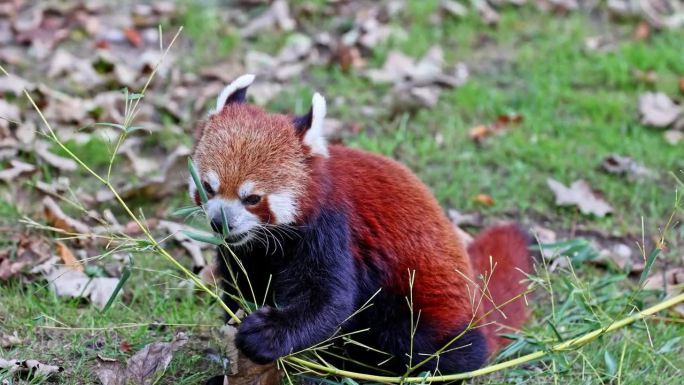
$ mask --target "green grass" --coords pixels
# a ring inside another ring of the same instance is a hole
[[[212,331],[221,324],[221,314],[215,302],[181,287],[177,272],[172,271],[166,263],[149,255],[136,255],[131,280],[125,285],[123,298],[119,297],[107,312],[101,312],[77,299],[69,300],[57,298],[43,282],[28,284],[16,280],[3,285],[0,295],[0,332],[11,333],[18,330],[20,336],[26,340],[22,345],[8,349],[0,349],[0,358],[37,359],[53,365],[60,365],[66,368],[58,383],[63,384],[76,384],[93,383],[97,356],[117,359],[123,362],[148,343],[171,340],[177,331],[185,331],[191,340],[189,347],[177,353],[160,384],[199,383],[223,371],[219,364],[213,364],[205,358],[203,351],[210,346],[219,347],[212,339]],[[125,341],[130,347],[130,352],[121,351],[120,344]]]
[[[397,29],[408,26],[406,39],[393,39],[374,49],[368,65],[379,68],[393,48],[418,58],[436,43],[443,47],[448,64],[467,62],[472,77],[463,87],[444,91],[436,108],[389,117],[381,102],[392,87],[373,85],[359,73],[344,73],[335,66],[314,67],[268,104],[271,110],[304,112],[315,88],[332,101],[340,98],[342,103],[329,103],[329,116],[361,124],[363,130],[357,135],[342,133],[348,145],[386,154],[408,164],[431,188],[445,208],[482,212],[490,220],[514,218],[528,224],[542,223],[564,236],[577,227],[607,236],[641,238],[642,217],[647,238],[659,232],[673,208],[676,184],[670,173],[684,169],[683,148],[667,145],[660,132],[639,125],[636,104],[639,93],[655,89],[677,97],[677,77],[684,75],[684,30],[658,33],[645,42],[631,41],[632,24],[603,24],[588,15],[551,16],[528,8],[503,10],[498,28],[485,27],[476,16],[435,24],[430,19],[439,1],[410,2],[407,10],[391,22]],[[126,294],[104,314],[79,301],[58,299],[39,281],[27,283],[16,279],[0,286],[0,333],[17,331],[28,343],[0,352],[0,357],[35,358],[67,367],[67,372],[59,377],[58,384],[90,384],[97,354],[124,360],[131,355],[120,351],[119,344],[126,340],[134,352],[149,342],[171,339],[176,330],[187,330],[193,343],[176,355],[161,384],[198,383],[222,369],[204,359],[202,350],[215,345],[208,327],[158,327],[111,328],[132,323],[219,325],[221,311],[208,298],[179,289],[177,273],[152,253],[135,255],[133,275],[125,287]],[[681,346],[684,327],[680,320],[668,322],[648,321],[607,336],[576,353],[554,356],[554,360],[534,363],[474,381],[478,384],[680,383],[684,357]],[[552,319],[550,294],[540,291],[531,302],[535,315],[526,336],[551,337],[550,318],[563,338],[570,338],[595,322],[593,311],[601,310],[612,316],[620,313],[625,295],[635,284],[617,272],[577,266],[578,280],[569,283],[570,271],[562,270],[551,278],[556,307],[567,303],[569,313],[580,318]],[[251,41],[239,41],[238,32],[223,24],[209,6],[187,1],[185,15],[178,21],[186,27],[183,68],[189,69],[253,49],[275,54],[292,34],[266,33]],[[574,209],[556,208],[545,178],[554,178],[566,184],[581,178],[600,190],[615,208],[614,216],[603,218],[581,217]],[[600,160],[612,153],[630,156],[658,173],[654,180],[631,181],[599,171]],[[467,135],[471,127],[495,121],[499,114],[520,113],[525,121],[478,146]],[[95,167],[107,166],[109,144],[94,140],[84,145],[73,145],[73,149]],[[585,52],[584,38],[605,33],[617,37],[617,49],[604,53]],[[317,29],[342,30],[347,22],[312,14],[304,23]],[[682,227],[671,230],[665,259],[675,263],[681,255]],[[8,202],[0,201],[1,225],[13,225],[25,213]],[[146,139],[146,144],[162,143],[167,149],[191,139],[162,133]],[[635,69],[656,71],[658,79],[655,85],[642,84],[632,76]],[[161,203],[170,210],[188,204],[184,191]],[[495,199],[493,207],[481,207],[471,199],[482,192]],[[377,116],[369,117],[358,113],[365,106],[377,107]],[[622,362],[619,371],[611,369],[611,361]],[[638,299],[652,304],[656,299],[652,296]],[[191,122],[179,122],[190,132]],[[313,9],[325,6],[318,0]],[[72,179],[75,184],[92,182]]]
[[[473,19],[434,25],[417,19],[423,12],[415,12],[406,40],[377,50],[377,66],[382,64],[386,52],[393,48],[421,56],[431,45],[441,44],[451,64],[464,60],[474,74],[465,86],[443,93],[438,106],[409,116],[404,131],[396,119],[388,121],[361,120],[365,132],[348,140],[350,145],[381,152],[399,159],[416,171],[445,205],[463,210],[482,210],[495,216],[515,211],[520,218],[549,214],[567,227],[575,218],[556,208],[545,180],[550,177],[567,184],[581,178],[600,191],[615,208],[615,215],[604,219],[582,218],[583,225],[615,234],[639,234],[642,215],[650,228],[672,211],[676,182],[668,173],[680,171],[684,166],[680,148],[667,144],[659,133],[638,124],[636,104],[639,93],[655,88],[676,97],[677,77],[684,72],[684,54],[675,48],[684,36],[681,31],[659,34],[645,42],[632,42],[624,27],[615,26],[613,33],[627,35],[615,51],[606,53],[586,53],[583,40],[601,31],[586,15],[540,18],[532,10],[510,10],[503,13],[501,24],[497,30],[486,29]],[[344,107],[330,107],[330,114],[348,121],[357,119],[360,106],[378,105],[389,88],[375,86],[359,76],[321,68],[311,74],[329,98],[345,97]],[[601,160],[612,153],[629,156],[657,172],[657,179],[632,182],[600,171]],[[468,138],[469,128],[495,121],[498,116],[509,113],[521,114],[525,121],[519,126],[511,127],[505,135],[490,139],[481,147]],[[655,86],[640,84],[632,74],[635,69],[656,71],[658,80]],[[497,204],[490,208],[478,207],[471,198],[480,192],[491,195]],[[492,41],[482,50],[474,48],[483,34]],[[444,136],[442,145],[434,141],[437,132]],[[506,53],[502,63],[496,62],[496,53]],[[540,22],[527,23],[533,17]]]

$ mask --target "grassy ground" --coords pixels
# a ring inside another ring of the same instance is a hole
[[[329,66],[317,66],[268,104],[271,109],[290,109],[307,101],[314,88],[323,92],[329,100],[343,100],[328,107],[330,116],[346,121],[357,121],[363,128],[359,135],[344,134],[346,144],[390,155],[409,165],[432,189],[445,208],[482,212],[489,221],[511,217],[528,224],[543,224],[563,237],[573,237],[577,229],[605,238],[640,239],[643,220],[646,238],[657,235],[673,208],[676,184],[670,173],[684,169],[683,147],[667,145],[660,133],[639,125],[636,104],[639,93],[654,89],[677,95],[677,78],[684,75],[684,31],[659,32],[644,42],[632,39],[633,23],[614,23],[582,12],[563,16],[544,14],[530,8],[504,10],[497,28],[486,27],[476,16],[435,24],[430,20],[438,1],[411,2],[408,10],[391,22],[398,28],[406,26],[407,39],[389,41],[373,50],[370,65],[379,68],[390,50],[396,48],[418,58],[434,44],[442,45],[448,63],[466,62],[472,77],[464,86],[444,93],[436,107],[405,115],[366,117],[359,113],[363,106],[376,105],[390,89]],[[55,298],[42,283],[25,284],[18,280],[0,286],[0,332],[17,331],[27,342],[8,351],[0,348],[0,356],[29,357],[62,364],[69,370],[57,382],[61,384],[93,383],[92,369],[97,355],[125,359],[131,354],[121,347],[124,340],[134,352],[148,342],[171,339],[175,330],[187,330],[194,338],[192,344],[177,355],[160,384],[196,384],[222,369],[204,358],[203,349],[216,344],[211,341],[211,326],[220,324],[219,308],[210,300],[178,288],[178,275],[163,261],[142,254],[135,256],[136,265],[124,298],[104,314],[78,302]],[[684,326],[676,319],[665,322],[653,320],[607,336],[576,352],[480,379],[475,383],[650,384],[682,384]],[[567,339],[624,312],[624,294],[635,285],[632,277],[580,264],[576,270],[562,269],[552,273],[550,289],[534,296],[534,315],[523,351],[541,346],[538,340]],[[183,21],[187,26],[186,67],[219,59],[218,55],[240,55],[250,48],[276,53],[288,36],[269,34],[252,41],[240,41],[235,32],[222,27],[209,9],[191,6]],[[551,177],[567,184],[581,178],[600,191],[615,208],[615,215],[600,219],[580,215],[573,209],[558,209],[544,180]],[[657,172],[654,179],[633,182],[600,171],[601,160],[611,152],[629,156]],[[500,114],[521,114],[525,121],[479,146],[468,137],[468,128],[495,121]],[[601,34],[615,37],[618,46],[611,52],[587,52],[584,47],[585,38]],[[662,260],[675,264],[681,255],[682,229],[677,228],[668,235],[670,247]],[[11,225],[24,213],[8,202],[0,202],[0,215]],[[654,85],[635,79],[634,70],[654,70],[658,77]],[[103,148],[93,145],[75,149],[96,162]],[[479,205],[472,198],[481,193],[490,195],[496,202],[490,207]],[[325,31],[327,18],[314,15],[307,23]],[[183,206],[186,198],[180,193],[164,205]],[[639,296],[643,303],[653,303],[655,296]]]

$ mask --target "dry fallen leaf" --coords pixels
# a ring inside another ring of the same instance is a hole
[[[495,203],[494,199],[490,196],[486,194],[477,194],[473,199],[474,202],[485,206],[491,206]]]
[[[612,51],[616,49],[618,45],[614,38],[610,36],[598,35],[600,36],[591,36],[586,38],[584,42],[584,46],[587,52],[608,52]]]
[[[35,166],[15,159],[10,159],[10,167],[1,171],[0,172],[0,180],[7,183],[11,182],[17,178],[21,174],[35,171]]]
[[[475,8],[485,24],[490,25],[494,25],[499,23],[500,17],[494,8],[492,8],[486,0],[473,0],[473,4]]]
[[[157,227],[160,230],[165,232],[176,240],[189,254],[193,261],[193,268],[196,272],[206,266],[206,262],[201,249],[210,248],[208,244],[196,241],[192,239],[183,233],[183,230],[191,230],[192,228],[183,224],[164,220],[160,220]],[[192,229],[193,232],[197,233],[199,231]]]
[[[43,263],[50,258],[50,248],[46,242],[41,238],[30,237],[24,236],[20,236],[16,251],[13,257],[8,250],[0,250],[0,280],[7,280],[27,270],[32,267]]]
[[[187,164],[186,157],[192,152],[187,146],[178,146],[172,153],[167,155],[162,165],[158,168],[160,171],[158,175],[153,175],[138,183],[134,184],[128,184],[118,189],[119,195],[124,199],[134,196],[143,196],[147,198],[160,198],[177,192],[179,188],[188,182],[182,176],[187,174]],[[103,189],[97,193],[95,198],[97,202],[105,202],[114,199],[113,193],[108,189]]]
[[[275,0],[267,10],[257,17],[253,19],[246,25],[241,28],[240,32],[243,37],[250,37],[269,29],[276,27],[283,31],[290,31],[294,29],[296,25],[296,21],[291,17],[287,0]]]
[[[647,289],[657,289],[664,290],[667,298],[672,297],[681,293],[684,291],[684,268],[680,267],[676,268],[673,268],[663,272],[654,274],[650,277],[644,286]],[[679,314],[679,316],[684,317],[684,304],[679,304],[672,309]]]
[[[533,225],[530,229],[530,233],[534,238],[535,242],[541,244],[546,244],[555,243],[557,240],[557,236],[556,232],[548,228],[538,225]]]
[[[60,366],[55,366],[42,363],[36,360],[27,360],[23,361],[17,360],[7,360],[0,358],[0,370],[6,371],[9,374],[30,374],[34,378],[45,378],[57,373],[63,372],[64,368]]]
[[[676,145],[684,139],[684,132],[676,130],[668,130],[664,132],[664,137],[667,143],[671,144],[672,145]]]
[[[2,333],[0,331],[0,348],[4,348],[5,349],[10,348],[23,343],[22,339],[19,338],[16,332],[12,334],[8,334]]]
[[[649,92],[644,94],[639,97],[639,111],[641,115],[641,123],[645,125],[659,128],[666,127],[675,122],[682,112],[682,107],[673,102],[668,96],[663,93],[653,93]]]
[[[0,94],[9,93],[18,96],[22,94],[23,90],[33,91],[36,86],[32,83],[25,79],[17,76],[13,74],[9,74],[9,76],[0,76]]]
[[[70,249],[62,242],[56,240],[57,246],[57,253],[63,261],[65,266],[71,269],[79,271],[84,273],[84,268],[80,261],[76,258]]]
[[[155,158],[145,157],[139,155],[142,142],[141,138],[134,137],[125,141],[121,146],[119,150],[119,153],[124,155],[129,160],[134,172],[136,176],[141,177],[152,172],[160,169],[160,164]]]
[[[79,58],[63,49],[57,49],[51,56],[51,60],[47,72],[47,76],[51,78],[67,78],[74,84],[87,89],[93,88],[103,83],[103,79],[95,70],[89,60]]]
[[[34,147],[34,151],[39,157],[50,165],[62,171],[70,172],[75,171],[78,167],[77,163],[73,160],[69,158],[65,158],[57,155],[49,151],[49,148],[47,144],[43,142],[37,142]]]
[[[610,263],[614,264],[619,270],[624,271],[628,268],[630,273],[637,274],[642,272],[645,268],[645,264],[642,257],[634,254],[630,247],[622,243],[617,243],[606,249],[601,250],[598,257],[591,262],[601,266],[604,266]]]
[[[399,82],[410,76],[410,73],[415,66],[414,59],[397,50],[393,50],[388,55],[382,68],[380,69],[370,69],[365,73],[374,83],[392,83]]]
[[[104,308],[106,304],[114,292],[119,280],[118,278],[100,277],[93,278],[88,276],[83,272],[63,267],[52,266],[47,268],[46,277],[50,287],[58,297],[79,298],[88,298],[94,305],[100,309]]]
[[[10,123],[20,124],[21,116],[19,108],[16,105],[8,103],[8,102],[0,98],[0,128],[6,129],[10,127]]]
[[[641,21],[637,26],[634,32],[633,36],[635,40],[639,41],[643,41],[649,38],[651,33],[651,29],[649,24],[645,21]]]
[[[490,132],[490,130],[488,126],[484,125],[480,125],[474,127],[469,130],[469,136],[472,140],[476,141],[480,141],[489,136]]]
[[[559,206],[564,206],[568,205],[577,206],[582,214],[591,214],[602,217],[612,212],[613,208],[604,200],[595,194],[586,182],[582,180],[578,180],[572,183],[569,188],[554,179],[549,178],[546,183],[553,192],[555,196],[555,203]]]
[[[172,342],[157,342],[149,344],[128,359],[125,368],[122,363],[109,361],[109,360],[98,359],[98,367],[95,371],[100,381],[104,385],[125,385],[129,384],[144,385],[150,385],[154,383],[158,380],[158,376],[167,368],[175,352],[188,342],[188,337],[183,333],[179,333]]]
[[[469,130],[469,137],[476,142],[481,142],[485,139],[495,134],[503,134],[507,128],[512,125],[517,125],[523,122],[524,119],[522,115],[518,114],[512,114],[510,115],[500,115],[494,123],[487,125],[479,125],[474,127]]]
[[[252,362],[242,354],[238,350],[235,346],[234,341],[237,330],[236,326],[228,325],[223,325],[217,334],[217,341],[224,349],[226,356],[230,358],[230,366],[228,369],[229,375],[216,377],[206,384],[214,384],[221,385],[227,383],[234,385],[277,385],[281,384],[282,374],[275,363],[264,365],[259,365]]]
[[[653,85],[657,82],[658,78],[657,73],[653,70],[648,70],[644,71],[637,69],[632,72],[634,76],[637,81],[642,82],[646,84]]]
[[[440,8],[449,14],[458,18],[462,18],[468,15],[468,10],[465,6],[458,2],[454,0],[440,0]]]
[[[466,213],[462,213],[454,209],[449,209],[447,213],[452,223],[457,226],[472,226],[479,227],[483,225],[483,220],[482,215],[478,212]]]
[[[655,172],[638,163],[633,159],[629,157],[625,157],[615,154],[611,154],[605,158],[601,164],[601,167],[607,172],[613,174],[624,175],[630,178],[649,178],[655,176]]]
[[[55,227],[71,233],[75,232],[81,234],[87,234],[91,232],[89,226],[82,222],[69,216],[63,212],[58,204],[50,197],[46,196],[42,202],[45,216],[50,224]]]

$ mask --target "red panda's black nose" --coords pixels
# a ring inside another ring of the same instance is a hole
[[[213,231],[217,233],[222,233],[223,224],[221,219],[213,218],[210,223]]]
[[[211,226],[213,231],[217,233],[222,233],[223,231],[223,221],[219,218],[213,218],[210,223]],[[229,231],[233,231],[235,227],[229,224],[228,229]]]

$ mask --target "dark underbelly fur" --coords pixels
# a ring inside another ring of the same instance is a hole
[[[402,375],[406,373],[408,366],[417,364],[442,347],[451,339],[462,332],[463,328],[445,333],[430,327],[428,319],[420,319],[411,345],[411,320],[406,298],[381,290],[376,294],[384,281],[385,267],[367,262],[363,264],[354,262],[355,278],[347,281],[350,292],[355,293],[354,309],[359,309],[375,294],[370,306],[345,322],[338,333],[346,333],[369,329],[351,336],[358,344],[338,339],[330,351],[336,354],[342,354],[369,367],[338,359],[321,352],[327,360],[340,368],[365,372]],[[234,252],[248,273],[251,289],[245,274],[236,262],[234,257],[224,248],[220,248],[217,257],[224,283],[224,292],[236,295],[236,291],[228,267],[234,272],[240,290],[247,301],[278,308],[290,301],[291,293],[281,287],[282,276],[294,262],[294,258],[301,252],[302,237],[293,235],[288,236],[280,235],[277,243],[271,239],[267,246],[253,241],[251,246],[235,248]],[[480,330],[470,330],[449,347],[447,352],[415,369],[412,374],[426,372],[455,373],[473,370],[483,365],[487,358],[486,340]],[[226,293],[225,301],[232,310],[237,311],[241,306]],[[321,274],[338,274],[338,271],[327,271],[324,266]],[[450,336],[442,339],[434,338],[438,334]],[[379,353],[363,347],[368,346],[383,352]],[[364,260],[381,260],[376,257]],[[455,316],[460,309],[453,309]],[[325,285],[324,279],[317,284]],[[318,288],[323,293],[327,288]],[[413,345],[413,354],[408,357]],[[307,308],[303,307],[301,311],[306,312]],[[414,315],[419,312],[414,308]]]

